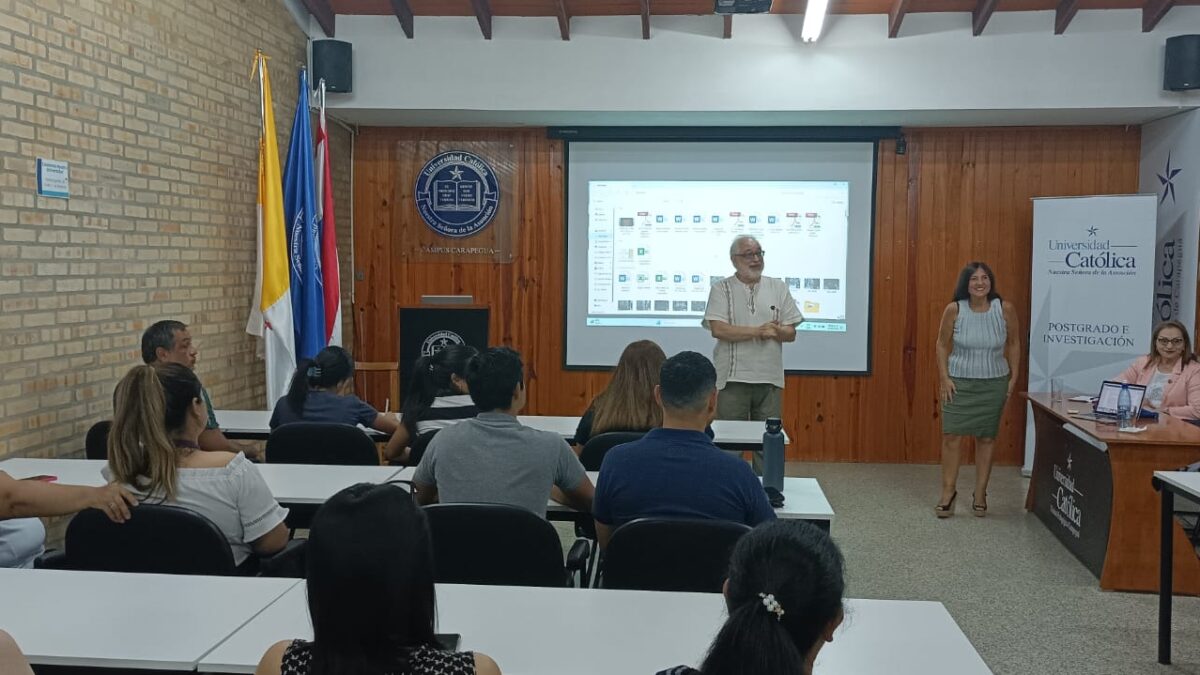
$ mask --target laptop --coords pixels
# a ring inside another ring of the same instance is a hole
[[[1140,415],[1147,387],[1141,385],[1129,384],[1113,381],[1104,381],[1093,407],[1094,411],[1090,413],[1077,413],[1072,416],[1079,418],[1097,421],[1117,422],[1119,396],[1122,386],[1127,386],[1130,394],[1131,406],[1130,416],[1132,420],[1137,420]]]

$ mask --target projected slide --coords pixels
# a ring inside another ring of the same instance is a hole
[[[755,235],[765,252],[765,275],[785,279],[806,321],[798,329],[810,331],[845,332],[847,312],[846,284],[849,229],[849,183],[845,181],[588,181],[587,268],[587,325],[619,327],[695,327],[702,320],[711,285],[734,272],[729,259],[729,244],[739,234]]]

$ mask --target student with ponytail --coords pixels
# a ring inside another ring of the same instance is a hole
[[[268,556],[286,547],[289,531],[283,522],[288,512],[279,506],[256,467],[243,454],[220,451],[201,452],[198,440],[208,420],[199,380],[189,368],[174,363],[157,366],[136,366],[118,383],[114,397],[114,416],[108,440],[108,463],[103,472],[106,478],[122,483],[146,503],[164,503],[192,510],[210,519],[225,535],[232,549],[235,563],[241,565],[254,553]]]
[[[729,616],[715,639],[700,669],[681,666],[664,671],[658,675],[813,675],[813,665],[822,646],[833,639],[833,634],[843,620],[844,566],[841,552],[824,531],[805,522],[777,520],[761,525],[743,537],[734,548],[724,592]]]
[[[388,459],[414,465],[419,462],[425,444],[433,433],[463,420],[475,417],[479,413],[470,397],[466,377],[467,362],[479,352],[474,347],[463,345],[451,345],[434,354],[416,360],[409,389],[403,403],[400,428],[393,436],[384,452]],[[410,444],[415,452],[410,452]],[[418,441],[422,436],[425,442]]]
[[[337,346],[328,346],[311,359],[301,359],[286,395],[277,402],[269,424],[272,429],[289,423],[308,422],[360,425],[393,435],[399,425],[394,416],[380,413],[371,406],[353,394],[354,360],[346,350]]]

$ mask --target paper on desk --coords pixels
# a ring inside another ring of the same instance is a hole
[[[1138,433],[1146,431],[1147,427],[1141,427],[1131,426],[1129,427],[1122,427],[1118,428],[1118,431],[1124,433]]]
[[[1091,402],[1097,400],[1095,397],[1084,395],[1075,396],[1068,399],[1069,401],[1078,402]]]

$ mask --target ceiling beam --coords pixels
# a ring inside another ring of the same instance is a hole
[[[566,41],[570,41],[570,16],[566,7],[565,0],[557,0],[557,15],[560,32],[562,40]]]
[[[315,18],[327,37],[333,38],[335,34],[335,14],[328,0],[303,0],[303,3],[309,13]]]
[[[642,36],[644,40],[650,39],[650,4],[651,0],[641,0],[641,10],[642,32]]]
[[[399,21],[404,32],[407,38],[412,39],[414,36],[414,16],[407,0],[390,0],[393,11]]]
[[[1063,34],[1079,8],[1080,0],[1059,0],[1056,8],[1055,27],[1054,31],[1057,36]]]
[[[492,11],[490,5],[489,0],[471,0],[471,4],[483,35],[486,40],[492,40]]]
[[[1175,4],[1175,0],[1146,0],[1146,4],[1143,6],[1142,19],[1142,28],[1143,32],[1151,32]]]
[[[892,0],[892,5],[889,12],[888,29],[888,38],[896,38],[902,22],[911,5],[911,0]]]
[[[973,11],[972,19],[973,29],[973,35],[977,36],[981,35],[997,6],[999,0],[977,0],[977,4]]]
[[[723,39],[731,39],[732,35],[732,29],[733,17],[730,13],[723,16]]]

